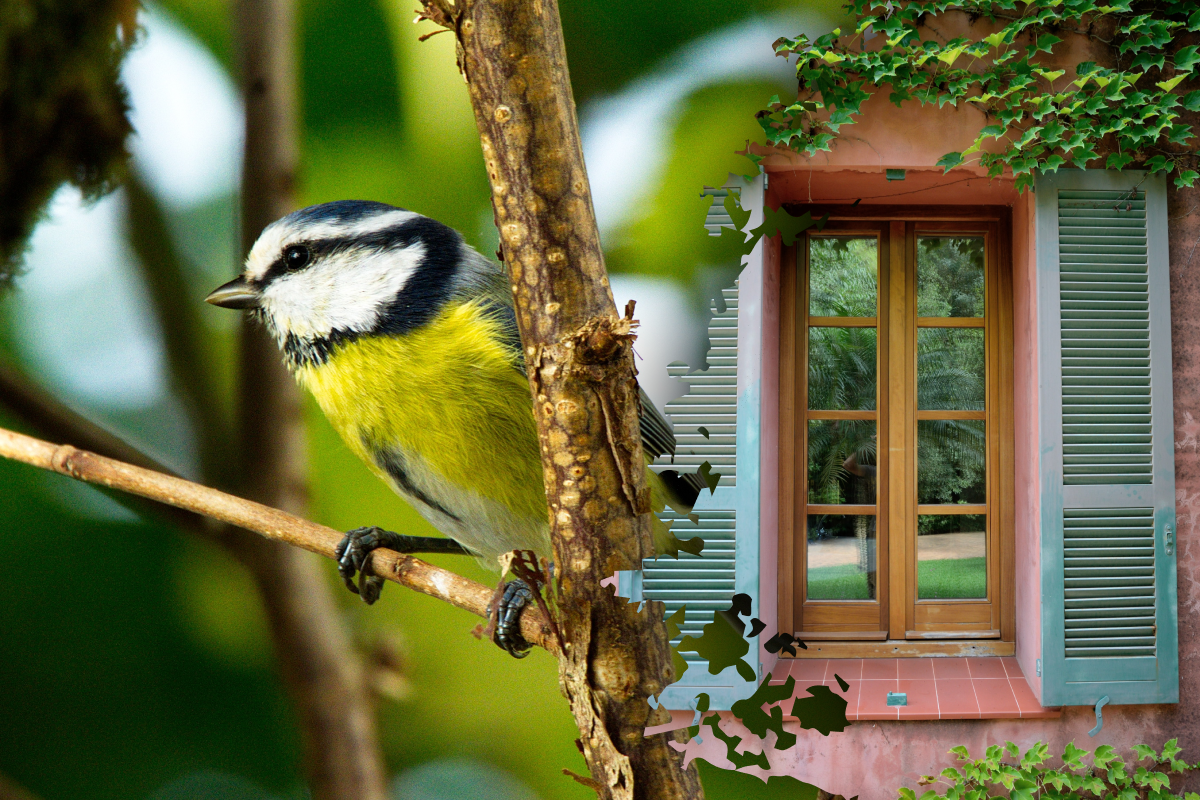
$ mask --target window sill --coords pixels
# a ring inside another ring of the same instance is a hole
[[[807,686],[822,684],[847,699],[847,718],[851,720],[924,719],[1007,719],[1057,718],[1062,709],[1041,707],[1014,658],[985,657],[981,658],[827,659],[793,659],[781,662],[777,668],[787,666],[788,670],[774,676],[772,684],[783,683],[789,675],[796,680],[795,697],[808,697]],[[887,706],[887,692],[905,692],[909,703],[905,706]],[[834,674],[849,683],[849,691],[842,692]]]

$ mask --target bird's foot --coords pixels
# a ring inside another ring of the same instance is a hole
[[[528,583],[520,579],[514,579],[505,585],[496,607],[496,623],[492,638],[497,645],[515,658],[525,658],[533,647],[520,633],[520,618],[523,608],[533,601],[533,595]],[[489,605],[488,610],[490,615],[493,608]]]
[[[368,604],[373,604],[379,597],[384,583],[383,579],[371,573],[367,566],[371,554],[375,549],[384,548],[405,554],[431,552],[466,554],[467,550],[453,540],[434,537],[408,536],[372,526],[357,528],[349,531],[337,546],[335,552],[339,573],[348,589],[357,594]],[[358,576],[357,585],[354,578],[357,572]]]

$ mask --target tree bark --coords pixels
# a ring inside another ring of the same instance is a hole
[[[661,604],[653,603],[644,614],[599,584],[617,570],[640,569],[642,558],[653,555],[647,490],[638,419],[638,394],[632,355],[633,321],[617,315],[608,283],[586,175],[556,0],[461,0],[453,6],[444,0],[426,2],[425,17],[454,28],[481,139],[504,260],[509,273],[534,401],[552,529],[556,583],[553,593],[565,651],[560,660],[560,682],[581,731],[581,747],[593,776],[589,783],[605,798],[701,798],[703,794],[695,767],[682,768],[683,756],[668,745],[668,734],[644,737],[644,729],[665,717],[665,710],[652,711],[647,698],[658,695],[674,677]]]
[[[316,800],[385,800],[384,773],[363,666],[343,628],[333,598],[318,561],[309,554],[277,542],[251,537],[241,547],[242,555],[252,569],[264,601],[283,676],[300,719],[310,790]],[[297,158],[293,17],[291,0],[237,0],[246,122],[241,224],[243,253],[247,252],[265,226],[292,210]],[[305,444],[301,399],[275,345],[261,326],[247,317],[241,331],[239,432],[241,485],[248,497],[292,513],[302,513],[307,502]]]

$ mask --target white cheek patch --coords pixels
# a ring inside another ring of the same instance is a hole
[[[277,331],[290,333],[304,340],[328,337],[333,331],[368,331],[374,327],[389,304],[403,290],[423,261],[425,245],[418,243],[406,248],[393,248],[383,252],[353,250],[321,258],[307,269],[281,276],[270,282],[264,291],[262,307]]]
[[[422,216],[412,211],[396,210],[374,215],[353,223],[339,222],[312,222],[300,224],[285,217],[269,225],[258,238],[246,260],[244,275],[251,280],[260,280],[281,255],[286,247],[292,244],[335,238],[354,238],[398,226]]]

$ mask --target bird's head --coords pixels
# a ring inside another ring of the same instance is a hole
[[[451,295],[479,281],[471,277],[489,269],[488,262],[467,246],[456,231],[419,214],[381,203],[361,201],[339,201],[308,207],[288,215],[266,227],[250,251],[242,275],[209,294],[207,302],[231,309],[254,309],[294,363],[326,354],[334,344],[370,334],[401,334],[429,322]]]

